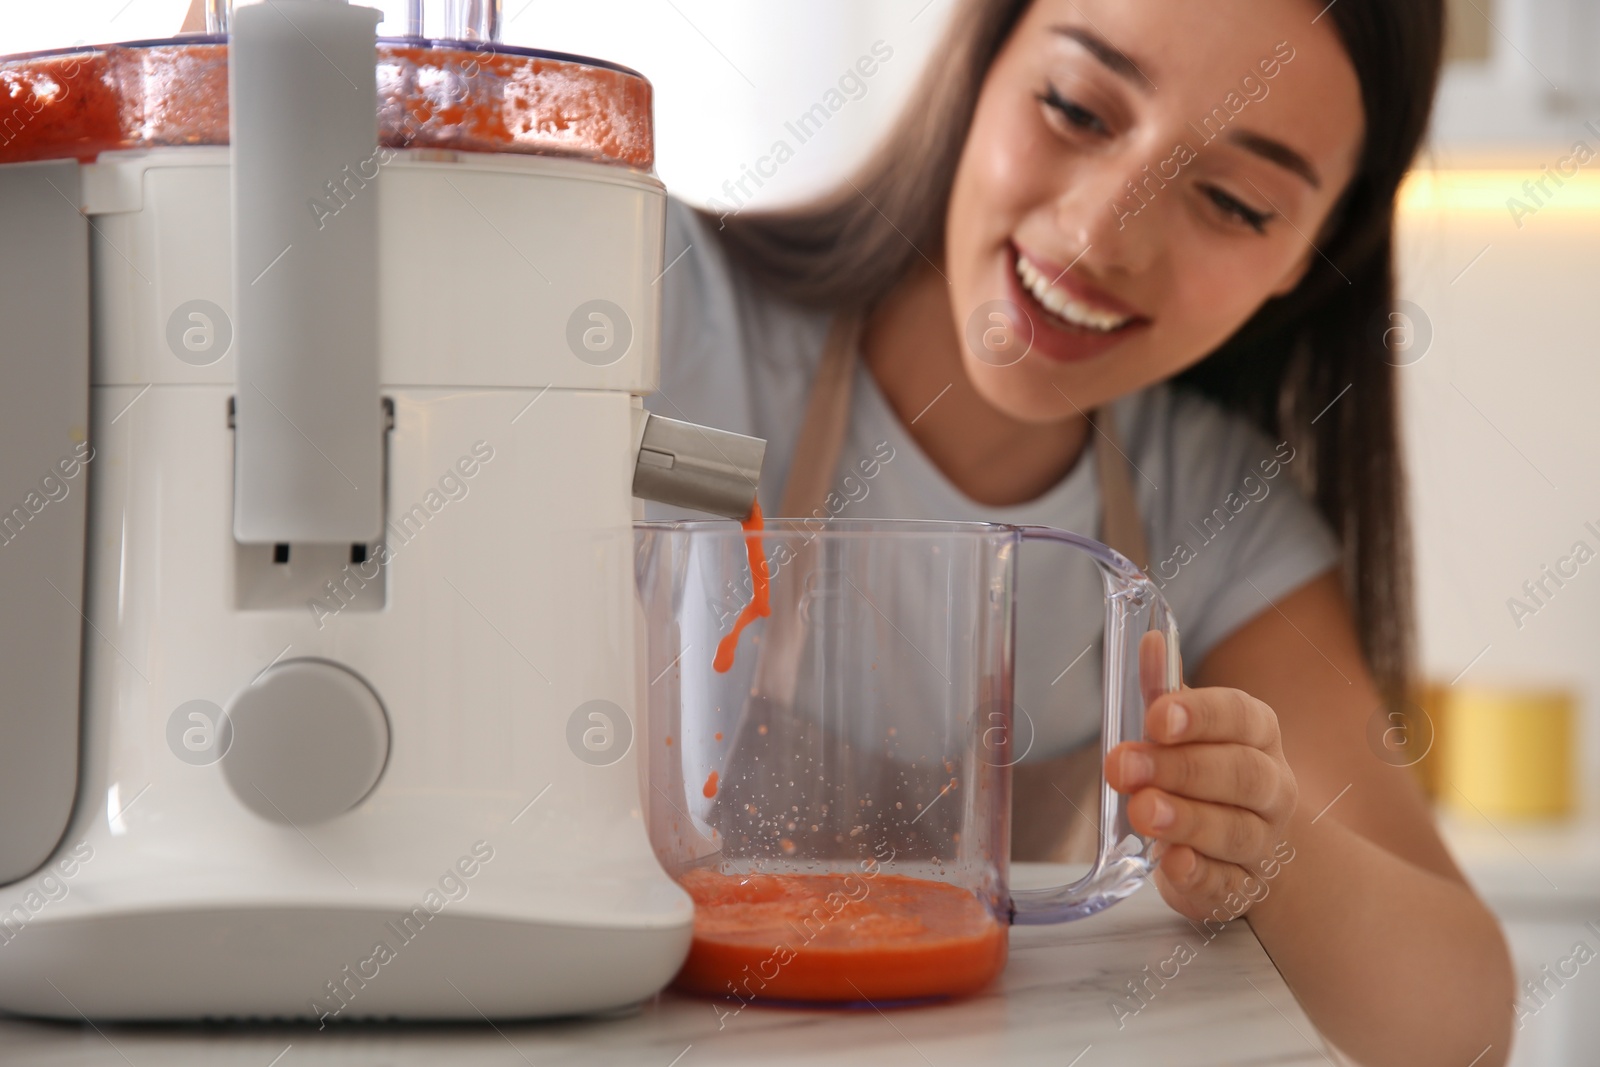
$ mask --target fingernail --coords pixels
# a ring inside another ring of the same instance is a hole
[[[1189,723],[1189,713],[1182,705],[1174,703],[1169,705],[1168,724],[1168,731],[1170,736],[1175,739],[1183,734]]]
[[[1154,768],[1152,759],[1142,752],[1130,750],[1123,753],[1121,767],[1125,786],[1132,787],[1144,784],[1153,778]]]
[[[1173,822],[1175,814],[1171,805],[1162,798],[1156,797],[1153,802],[1150,823],[1153,829],[1162,829],[1168,826]]]

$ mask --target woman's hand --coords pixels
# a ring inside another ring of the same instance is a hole
[[[1145,741],[1121,743],[1106,756],[1106,780],[1118,792],[1131,795],[1128,817],[1137,831],[1158,841],[1156,883],[1168,905],[1192,920],[1236,918],[1266,895],[1268,881],[1293,854],[1284,843],[1286,827],[1298,804],[1296,780],[1284,757],[1277,716],[1271,707],[1239,690],[1226,688],[1184,689],[1157,697],[1146,709]]]

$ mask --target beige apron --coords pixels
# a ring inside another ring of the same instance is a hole
[[[1100,780],[1100,754],[1098,742],[1056,758],[1016,766],[1013,771],[1012,822],[1012,860],[1059,861],[1090,861],[1097,850]],[[810,393],[778,514],[784,517],[808,516],[822,508],[836,470],[848,424],[855,364],[863,324],[859,314],[840,314],[831,325]],[[1115,424],[1108,411],[1101,409],[1090,414],[1091,424],[1098,436],[1094,449],[1102,507],[1100,538],[1145,570],[1149,561],[1145,536]],[[767,692],[785,692],[786,681],[777,681]],[[762,670],[790,674],[782,663]]]

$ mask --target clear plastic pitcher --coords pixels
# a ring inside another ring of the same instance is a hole
[[[891,1001],[963,994],[986,986],[1005,966],[1008,923],[1055,923],[1090,915],[1133,893],[1151,869],[1151,843],[1131,829],[1124,798],[1100,782],[1099,853],[1087,874],[1068,885],[1014,892],[1008,885],[1011,767],[1018,758],[1012,701],[1016,615],[1019,549],[1030,541],[1097,576],[1099,597],[1067,610],[1102,612],[1102,748],[1140,737],[1147,703],[1180,683],[1177,632],[1155,585],[1121,555],[1090,539],[1048,528],[916,521],[781,520],[756,535],[728,522],[643,523],[636,526],[636,569],[646,647],[641,741],[650,835],[659,861],[696,901],[695,940],[676,984],[684,990],[751,1001]]]

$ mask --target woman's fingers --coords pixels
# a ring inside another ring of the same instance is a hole
[[[1167,646],[1165,634],[1157,629],[1145,633],[1140,640],[1138,652],[1140,685],[1145,705],[1148,708],[1167,692]]]
[[[1175,910],[1194,921],[1214,920],[1225,921],[1238,917],[1266,896],[1269,888],[1266,880],[1237,865],[1202,855],[1185,846],[1173,846],[1165,851],[1156,870],[1154,879],[1163,898]]]
[[[1273,753],[1280,751],[1281,743],[1277,716],[1267,704],[1236,689],[1220,688],[1184,689],[1161,697],[1146,710],[1145,733],[1148,740],[1169,744],[1200,742],[1233,742]]]
[[[1186,797],[1247,808],[1270,820],[1286,817],[1293,807],[1293,780],[1282,773],[1274,758],[1261,750],[1240,744],[1208,743],[1165,745],[1142,742],[1127,742],[1115,748],[1106,762],[1106,776],[1113,789],[1127,794],[1148,786]]]
[[[1133,795],[1128,806],[1129,821],[1139,833],[1166,843],[1169,851],[1175,846],[1183,845],[1207,857],[1245,866],[1253,866],[1259,858],[1270,853],[1274,843],[1272,824],[1252,811],[1227,805],[1192,800],[1155,789],[1143,789]]]
[[[1144,739],[1120,743],[1105,758],[1105,781],[1127,797],[1127,817],[1134,830],[1155,841],[1156,878],[1164,898],[1178,911],[1195,918],[1223,914],[1237,918],[1264,894],[1265,880],[1251,874],[1273,850],[1297,804],[1297,785],[1283,753],[1277,715],[1268,705],[1240,691],[1226,688],[1185,689],[1161,695],[1147,705]],[[1149,692],[1143,659],[1160,651],[1156,641],[1141,646],[1141,685]]]

